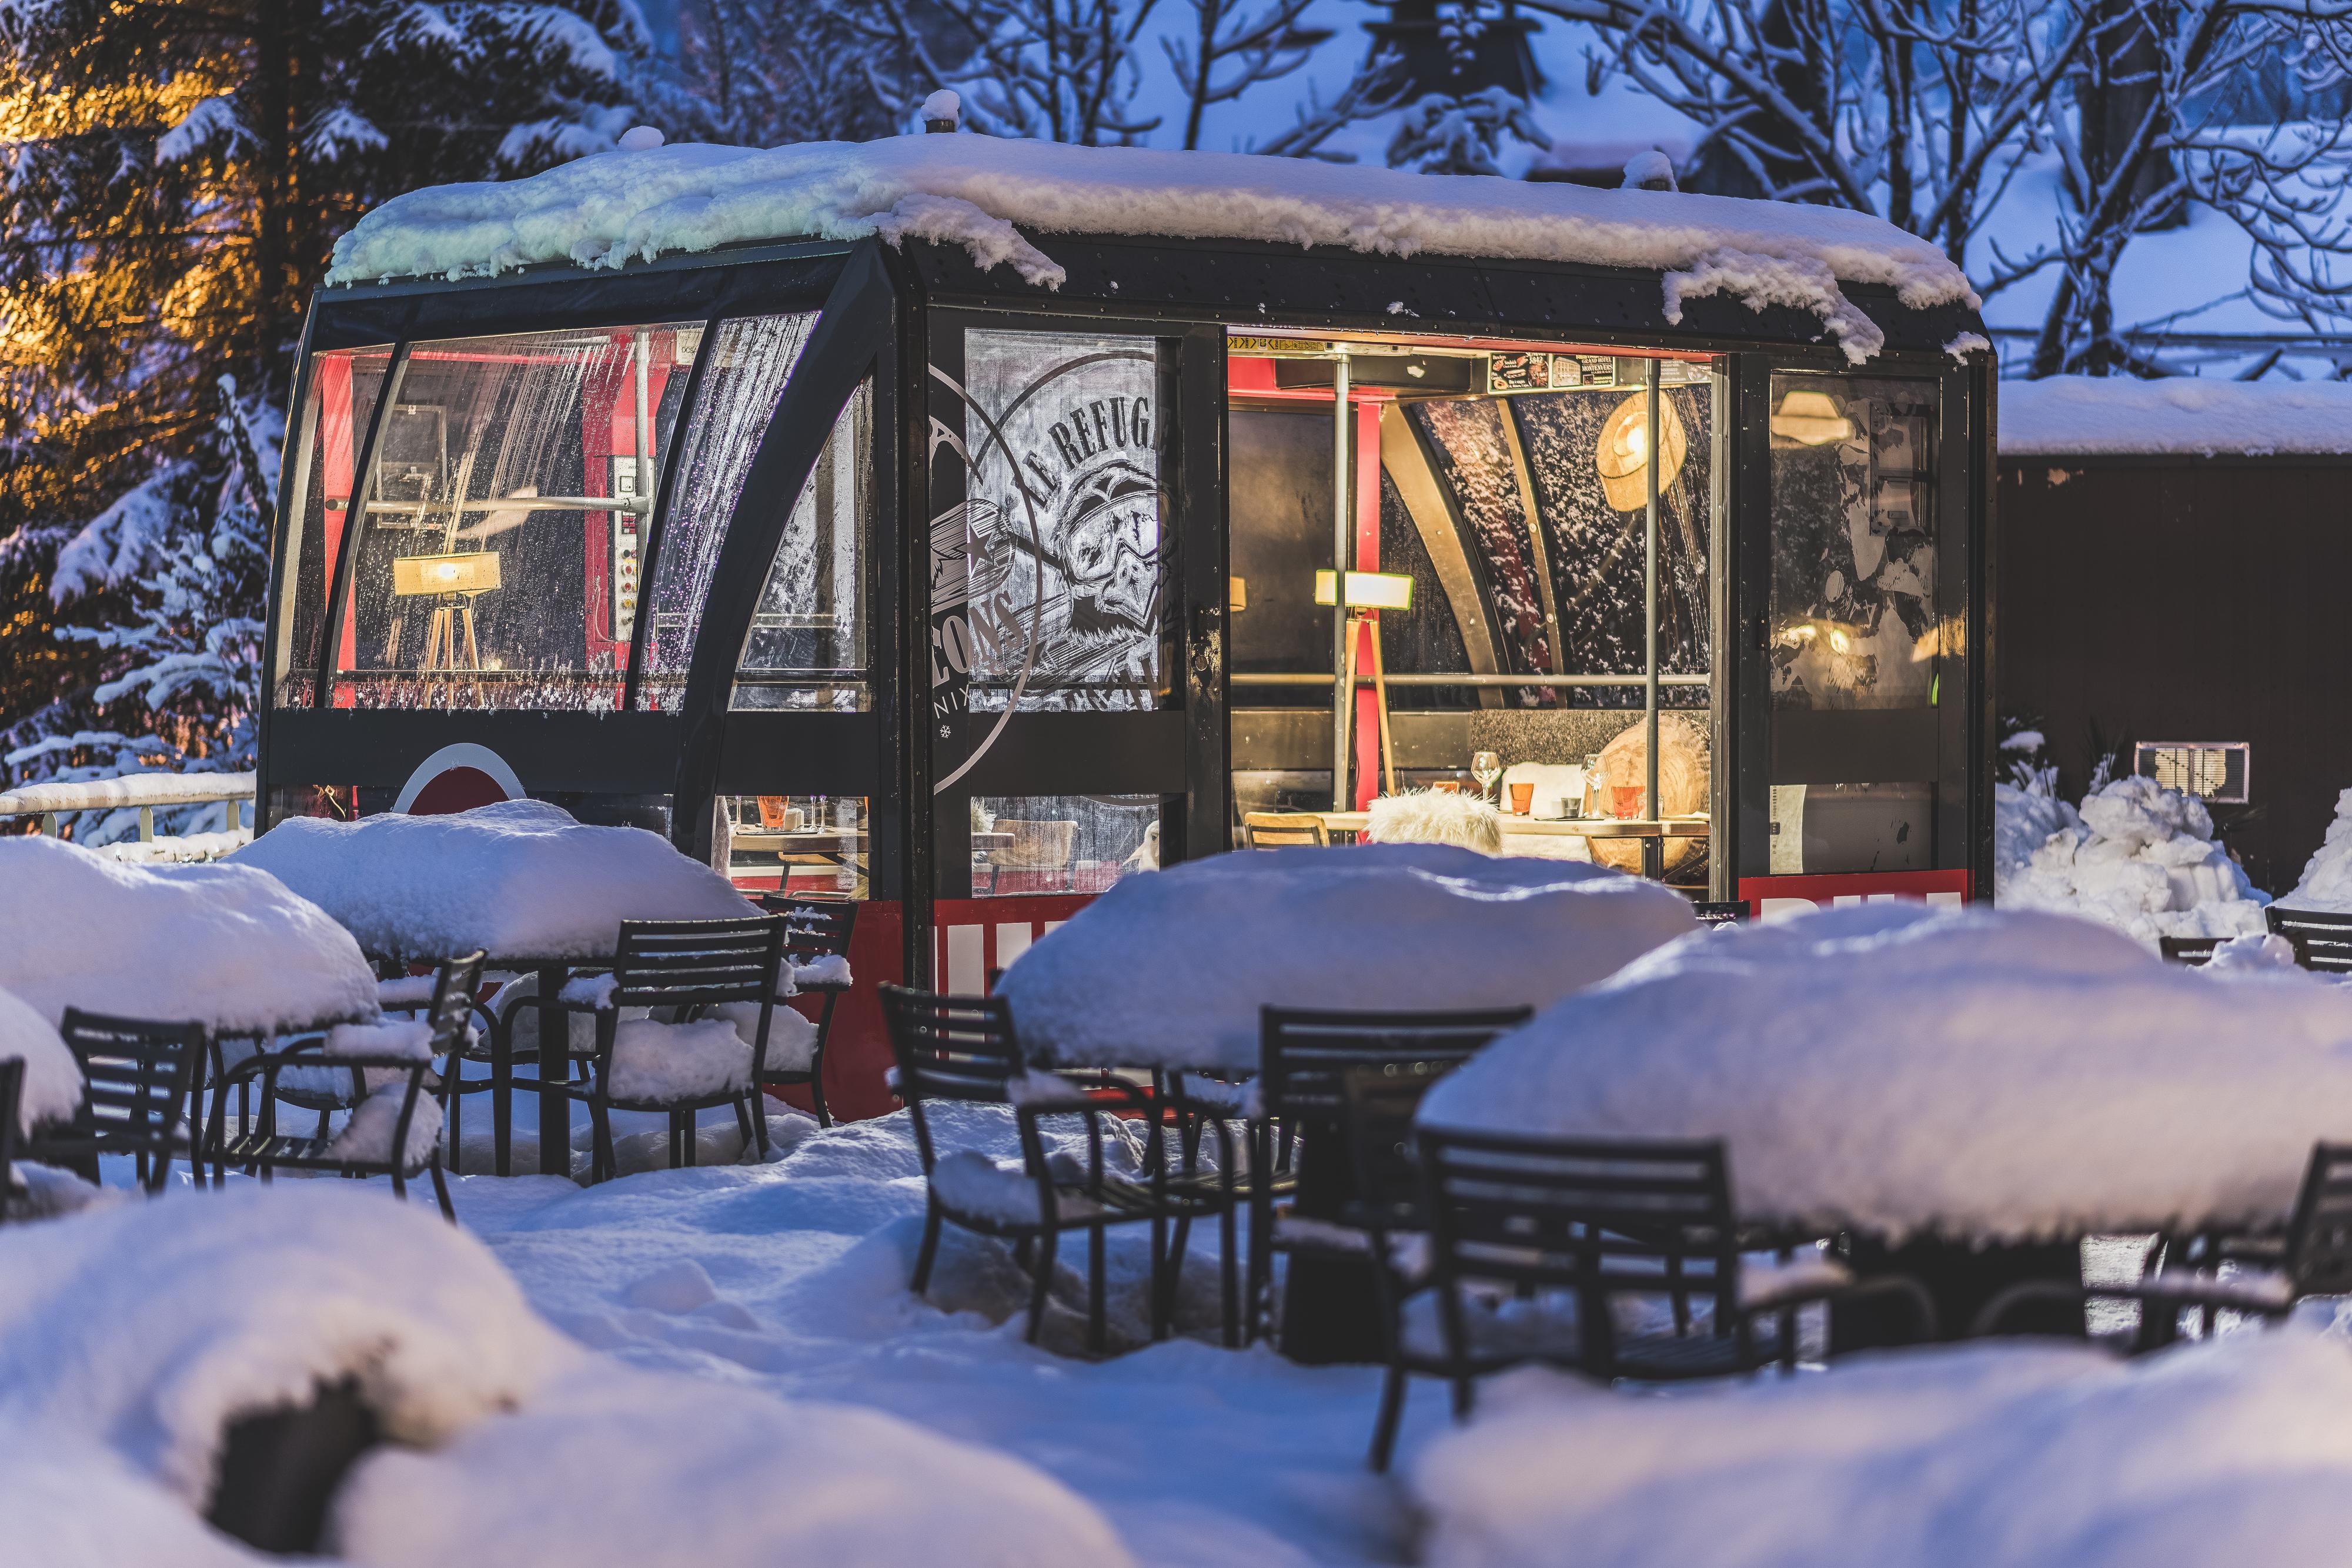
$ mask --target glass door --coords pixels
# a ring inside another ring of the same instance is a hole
[[[928,741],[931,758],[931,870],[939,982],[952,991],[976,990],[1040,932],[1120,879],[1181,857],[1195,837],[1192,718],[1214,703],[1223,668],[1213,625],[1188,638],[1189,605],[1204,597],[1184,570],[1189,557],[1203,554],[1210,570],[1192,574],[1222,587],[1222,522],[1215,505],[1186,507],[1181,411],[1188,353],[1185,335],[945,311],[933,318],[928,371],[929,514]]]

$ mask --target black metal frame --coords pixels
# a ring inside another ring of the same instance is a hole
[[[804,962],[832,956],[848,959],[859,906],[854,900],[831,901],[778,894],[761,897],[761,907],[785,920],[783,950],[796,971]],[[805,980],[793,974],[794,992],[823,997],[809,1071],[761,1070],[756,1082],[761,1088],[806,1085],[810,1090],[815,1114],[821,1128],[833,1125],[824,1080],[825,1050],[839,998],[849,988],[841,982]]]
[[[0,1222],[5,1222],[16,1197],[15,1166],[20,1134],[21,1097],[26,1064],[22,1057],[0,1059]]]
[[[541,1037],[537,1077],[516,1087],[541,1091],[552,1082],[561,1094],[587,1103],[593,1131],[591,1182],[618,1175],[609,1116],[613,1109],[669,1113],[671,1166],[692,1166],[696,1145],[695,1112],[721,1105],[733,1105],[746,1147],[756,1147],[763,1161],[769,1147],[760,1087],[782,973],[786,919],[778,914],[741,919],[623,922],[604,995],[593,1001],[571,1000],[561,995],[539,998]],[[611,1081],[622,1009],[674,1009],[680,1022],[702,1017],[711,1006],[756,1002],[760,1009],[746,1083],[738,1090],[660,1099],[615,1095]],[[570,1080],[569,1017],[576,1013],[593,1017],[596,1035],[586,1083]],[[558,1027],[562,1044],[551,1051],[548,1036],[551,1019]],[[547,1074],[560,1063],[567,1076],[551,1082]]]
[[[68,1007],[58,1030],[83,1069],[86,1092],[72,1122],[63,1133],[41,1132],[20,1145],[19,1157],[65,1166],[95,1185],[100,1179],[98,1161],[100,1155],[132,1155],[135,1176],[152,1196],[163,1191],[174,1154],[187,1154],[201,1182],[201,1167],[180,1128],[183,1108],[191,1105],[199,1062],[211,1045],[205,1027],[198,1022],[166,1022],[100,1015]]]
[[[1500,1034],[1528,1022],[1532,1008],[1412,1012],[1264,1007],[1261,1010],[1260,1071],[1256,1082],[1258,1117],[1252,1123],[1250,1251],[1245,1289],[1249,1339],[1270,1319],[1274,1251],[1298,1249],[1279,1237],[1274,1199],[1298,1191],[1303,1156],[1293,1164],[1297,1144],[1328,1138],[1342,1145],[1328,1170],[1317,1172],[1318,1190],[1300,1195],[1301,1213],[1322,1221],[1363,1229],[1365,1193],[1356,1187],[1362,1166],[1346,1132],[1345,1079],[1360,1069],[1407,1074],[1424,1088],[1440,1072],[1470,1059]]]
[[[382,1052],[323,1054],[327,1038],[321,1034],[278,1051],[257,1053],[229,1069],[215,1087],[209,1125],[197,1166],[209,1162],[218,1171],[233,1166],[268,1180],[277,1169],[320,1171],[349,1177],[389,1176],[396,1197],[405,1198],[408,1179],[428,1172],[443,1218],[455,1221],[438,1137],[428,1154],[419,1161],[408,1158],[409,1134],[436,1059],[448,1061],[437,1095],[446,1111],[447,1090],[471,1020],[486,955],[478,951],[441,964],[425,1020],[431,1030],[430,1045],[421,1057]],[[334,1155],[323,1112],[316,1136],[280,1135],[276,1127],[279,1074],[290,1069],[349,1071],[352,1083],[349,1103],[355,1108],[372,1096],[365,1076],[370,1070],[399,1072],[405,1080],[386,1156],[379,1161]],[[260,1124],[249,1126],[241,1114],[236,1136],[227,1135],[225,1109],[231,1092],[257,1082],[260,1089]]]
[[[926,1218],[910,1287],[918,1296],[926,1292],[944,1223],[1011,1242],[1034,1280],[1025,1333],[1034,1343],[1040,1328],[1061,1233],[1083,1228],[1088,1239],[1088,1349],[1098,1354],[1105,1349],[1105,1230],[1113,1224],[1150,1223],[1152,1338],[1164,1338],[1170,1327],[1191,1220],[1214,1213],[1225,1221],[1224,1270],[1228,1343],[1234,1339],[1232,1195],[1187,1175],[1171,1175],[1165,1155],[1165,1108],[1139,1088],[1118,1082],[1059,1082],[1029,1068],[1003,998],[947,996],[885,984],[878,988],[897,1067],[896,1090],[908,1111],[926,1181]],[[1038,1213],[1034,1220],[959,1207],[940,1196],[933,1177],[940,1158],[928,1115],[929,1102],[1008,1105],[1014,1117],[1025,1173],[1035,1189]],[[1145,1131],[1142,1181],[1109,1175],[1103,1164],[1103,1120],[1136,1115]],[[1081,1117],[1089,1140],[1087,1169],[1075,1176],[1049,1163],[1039,1123],[1046,1115]]]
[[[349,528],[331,575],[312,708],[275,706],[291,495],[281,498],[260,720],[263,812],[278,785],[324,781],[394,787],[440,746],[470,739],[500,752],[531,791],[667,794],[679,848],[707,854],[717,794],[800,792],[857,795],[869,800],[869,888],[904,905],[904,977],[920,985],[931,972],[933,898],[954,891],[967,816],[934,800],[937,736],[928,718],[929,364],[975,323],[1148,334],[1173,346],[1174,439],[1164,465],[1176,555],[1180,701],[1158,713],[1021,716],[967,782],[969,791],[1158,793],[1181,803],[1162,814],[1165,862],[1227,848],[1225,329],[1238,323],[1313,334],[1433,332],[1553,340],[1586,349],[1718,354],[1727,374],[1716,485],[1716,898],[1766,867],[1769,726],[1759,657],[1769,561],[1768,376],[1772,366],[1851,369],[1809,313],[1716,297],[1686,301],[1679,324],[1661,319],[1654,272],[1422,256],[1407,258],[1256,243],[1029,235],[1067,274],[1057,289],[1024,282],[1008,267],[983,269],[957,246],[868,241],[751,246],[593,273],[559,266],[460,283],[416,282],[324,289],[313,299],[295,407],[307,402],[316,352],[370,346],[420,340],[822,308],[823,316],[769,425],[726,538],[679,713],[352,712],[328,707],[340,615],[360,529]],[[874,510],[868,540],[871,707],[866,713],[728,712],[730,681],[770,555],[837,411],[858,382],[871,376],[875,401]],[[1948,562],[1969,583],[1970,690],[1946,704],[1952,744],[1972,759],[1957,798],[1940,804],[1971,870],[1989,887],[1991,835],[1989,545],[1992,369],[1983,356],[1958,370],[1942,346],[1982,324],[1960,305],[1912,311],[1882,286],[1842,286],[1887,337],[1871,372],[1942,377],[1948,482],[1969,487],[1962,514],[1947,517]],[[363,483],[373,459],[372,433],[354,470]]]

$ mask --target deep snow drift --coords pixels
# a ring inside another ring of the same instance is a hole
[[[583,825],[555,805],[524,799],[441,816],[376,815],[348,823],[318,818],[289,818],[226,862],[265,870],[324,908],[373,953],[437,957],[484,948],[494,958],[590,956],[612,953],[622,919],[740,918],[758,913],[719,873],[682,855],[658,835],[637,828]]]
[[[58,839],[32,836],[0,839],[0,983],[55,1025],[67,1007],[135,1018],[197,1020],[230,1032],[268,1031],[336,1020],[372,1019],[377,1012],[376,981],[351,933],[265,871],[239,863],[147,868],[123,864]]]
[[[1633,1568],[1737,1562],[1743,1568],[2106,1568],[2336,1561],[2352,1522],[2352,1358],[2342,1339],[2294,1329],[2235,1334],[2131,1362],[2082,1346],[1995,1342],[1853,1357],[1819,1375],[1687,1385],[1663,1397],[1611,1393],[1544,1371],[1516,1373],[1492,1385],[1471,1427],[1434,1441],[1412,1468],[1412,1490],[1431,1518],[1425,1561],[1434,1568]]]
[[[83,1082],[79,1065],[52,1023],[6,989],[0,989],[0,1060],[20,1059],[26,1062],[18,1108],[19,1131],[26,1133],[43,1123],[70,1117],[81,1102]]]
[[[1666,887],[1588,864],[1484,854],[1437,844],[1361,844],[1348,848],[1237,852],[1124,879],[1013,961],[999,987],[1031,1051],[1063,1065],[1167,1065],[1255,1071],[1259,1062],[1260,1005],[1420,1010],[1545,1005],[1696,926],[1691,903]]]
[[[1996,785],[1996,902],[2004,908],[2071,914],[2116,927],[2153,948],[2158,937],[2232,936],[2265,931],[2264,898],[2214,838],[2211,818],[2201,799],[2160,787],[2151,779],[2132,776],[2112,781],[2076,808],[2003,785]]]
[[[1964,274],[1934,246],[1865,214],[1823,206],[1481,177],[1422,175],[1385,169],[1244,154],[1063,145],[969,135],[927,135],[761,150],[688,144],[588,157],[520,181],[437,186],[394,197],[336,242],[331,285],[434,275],[461,277],[548,262],[611,267],[667,254],[791,237],[920,239],[963,246],[982,267],[1010,264],[1031,284],[1058,287],[1065,272],[1019,232],[1257,240],[1410,256],[1421,251],[1665,271],[1664,318],[1677,322],[1683,299],[1725,292],[1758,309],[1773,303],[1811,310],[1856,360],[1875,352],[1883,334],[1839,289],[1840,281],[1889,285],[1912,308],[1977,300]]]
[[[2082,921],[2002,910],[1874,903],[1683,938],[1539,1015],[1432,1089],[1420,1113],[1423,1124],[1538,1134],[1726,1138],[1736,1200],[1745,1215],[1832,1223],[1897,1238],[1928,1227],[1968,1237],[2023,1238],[2168,1228],[2167,1221],[2279,1224],[2290,1210],[2313,1142],[2344,1136],[2352,1093],[2352,993],[2296,969],[2202,973],[2164,962],[2119,935]]]
[[[2334,913],[2352,913],[2352,788],[2340,792],[2336,813],[2329,824],[2323,845],[2313,854],[2294,889],[2278,902],[2285,908]]]
[[[354,1376],[394,1444],[362,1459],[338,1495],[329,1531],[337,1559],[384,1568],[481,1562],[527,1568],[690,1560],[698,1568],[925,1568],[942,1560],[997,1568],[1123,1568],[1132,1561],[1097,1510],[1022,1460],[937,1436],[892,1416],[619,1366],[554,1331],[482,1244],[425,1208],[340,1184],[295,1180],[223,1194],[183,1194],[58,1222],[0,1229],[0,1494],[10,1560],[48,1565],[262,1563],[199,1524],[226,1420],[309,1398],[316,1381]],[[675,1288],[645,1297],[656,1309],[693,1310]]]

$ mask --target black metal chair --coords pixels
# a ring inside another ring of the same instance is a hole
[[[22,1058],[0,1059],[0,1222],[7,1219],[16,1200],[15,1166],[20,1133],[21,1100],[26,1064]]]
[[[944,1223],[1012,1242],[1034,1272],[1026,1336],[1037,1337],[1061,1234],[1084,1229],[1088,1240],[1088,1349],[1099,1354],[1105,1346],[1104,1233],[1113,1225],[1141,1222],[1152,1224],[1152,1333],[1164,1337],[1173,1293],[1169,1282],[1181,1263],[1181,1249],[1169,1255],[1167,1225],[1207,1213],[1209,1205],[1168,1178],[1162,1122],[1149,1096],[1130,1084],[1087,1088],[1027,1068],[1006,1002],[1002,998],[942,996],[884,984],[878,989],[897,1064],[895,1090],[908,1109],[928,1186],[925,1226],[910,1285],[918,1295],[926,1292]],[[940,1156],[927,1110],[933,1101],[1011,1106],[1024,1159],[1021,1172],[1003,1171],[974,1152]],[[1103,1167],[1104,1119],[1140,1112],[1147,1142],[1140,1180],[1118,1177]],[[1048,1159],[1038,1122],[1043,1115],[1076,1115],[1086,1121],[1089,1155],[1085,1168]]]
[[[2158,940],[2161,956],[2166,959],[2188,967],[2203,967],[2210,962],[2216,949],[2225,938],[2215,937],[2184,937],[2160,936]]]
[[[2287,937],[2294,946],[2297,964],[2306,968],[2331,973],[2352,973],[2352,914],[2288,909],[2272,904],[2264,912],[2269,931]]]
[[[759,1087],[808,1085],[819,1126],[832,1126],[824,1079],[825,1050],[838,999],[851,988],[847,978],[803,977],[796,972],[837,956],[846,967],[859,904],[849,900],[825,901],[762,894],[760,906],[786,919],[785,952],[794,970],[794,988],[799,993],[822,996],[809,1069],[804,1071],[762,1068]],[[759,1122],[762,1156],[767,1150],[765,1120]]]
[[[320,1172],[353,1178],[389,1176],[396,1197],[405,1197],[408,1180],[428,1173],[443,1216],[456,1219],[444,1173],[439,1127],[423,1153],[412,1153],[410,1134],[420,1105],[432,1105],[437,1116],[446,1113],[447,1074],[428,1092],[436,1059],[447,1061],[451,1073],[469,1027],[485,955],[478,952],[440,965],[425,1023],[430,1040],[421,1051],[337,1051],[329,1055],[330,1035],[316,1036],[278,1051],[257,1054],[229,1068],[214,1100],[212,1124],[206,1139],[208,1156],[215,1165],[240,1168],[267,1180],[282,1169]],[[276,1124],[279,1078],[288,1071],[348,1073],[354,1119],[379,1099],[396,1096],[398,1103],[382,1155],[352,1152],[323,1128],[309,1135],[279,1134]],[[224,1117],[228,1092],[254,1082],[260,1088],[258,1124],[228,1133]],[[371,1071],[391,1074],[388,1080],[371,1085]]]
[[[1441,1058],[1349,1068],[1341,1074],[1346,1139],[1355,1175],[1355,1193],[1342,1221],[1363,1237],[1362,1249],[1370,1263],[1387,1366],[1370,1454],[1371,1469],[1383,1473],[1388,1468],[1412,1366],[1400,1333],[1400,1304],[1426,1272],[1425,1244],[1419,1259],[1407,1256],[1398,1241],[1424,1234],[1428,1226],[1422,1204],[1422,1176],[1413,1137],[1413,1118],[1428,1088],[1460,1063]]]
[[[577,978],[547,1003],[541,1031],[551,1018],[562,1024],[562,1042],[541,1041],[539,1071],[543,1078],[554,1062],[569,1063],[568,1017],[574,1012],[593,1016],[596,1034],[587,1081],[561,1080],[561,1092],[587,1104],[593,1127],[591,1181],[604,1181],[618,1174],[609,1114],[614,1109],[668,1113],[671,1167],[694,1164],[696,1112],[732,1104],[745,1148],[765,1148],[758,1098],[782,963],[785,918],[773,915],[735,919],[622,923],[614,967],[606,976]],[[754,1037],[747,1042],[744,1071],[715,1087],[660,1094],[630,1090],[630,1074],[616,1074],[625,1007],[673,1010],[680,1026],[704,1019],[711,1009],[731,1003],[758,1008]],[[541,1082],[518,1081],[517,1090],[538,1089]]]
[[[1527,1022],[1532,1009],[1411,1012],[1290,1009],[1269,1006],[1261,1010],[1261,1054],[1247,1195],[1251,1211],[1246,1338],[1253,1339],[1272,1316],[1273,1255],[1277,1251],[1353,1249],[1352,1240],[1334,1249],[1318,1228],[1286,1227],[1275,1200],[1297,1195],[1307,1155],[1293,1158],[1302,1127],[1344,1142],[1343,1076],[1350,1070],[1413,1064],[1425,1073],[1468,1060],[1499,1034]],[[1354,1173],[1344,1149],[1317,1179],[1343,1189]]]
[[[165,1022],[110,1017],[68,1008],[59,1032],[80,1063],[85,1080],[84,1098],[73,1120],[61,1129],[45,1130],[20,1145],[19,1157],[63,1166],[95,1185],[100,1180],[99,1160],[103,1154],[132,1157],[136,1179],[152,1195],[163,1189],[174,1155],[191,1155],[192,1168],[197,1168],[183,1113],[191,1101],[197,1065],[208,1048],[207,1030],[199,1022]]]
[[[2141,1322],[2128,1348],[2136,1354],[2176,1343],[2181,1312],[2197,1311],[2208,1333],[2221,1311],[2275,1321],[2287,1317],[2296,1302],[2307,1296],[2352,1294],[2352,1145],[2320,1142],[2313,1149],[2287,1230],[2280,1239],[2203,1237],[2204,1267],[2164,1267],[2161,1260],[2169,1246],[2155,1249],[2156,1267],[2137,1282],[2113,1285],[2072,1284],[2062,1281],[2030,1281],[2012,1286],[1988,1301],[1970,1328],[1973,1335],[2000,1334],[2011,1315],[2041,1302],[2132,1301],[2138,1304]],[[2223,1275],[2215,1266],[2224,1261],[2245,1265],[2238,1274]]]
[[[1643,1141],[1496,1135],[1420,1127],[1415,1135],[1423,1174],[1431,1284],[1401,1304],[1399,1336],[1407,1369],[1449,1379],[1457,1420],[1472,1409],[1476,1377],[1526,1362],[1550,1363],[1602,1380],[1666,1381],[1731,1375],[1797,1363],[1796,1311],[1806,1304],[1898,1293],[1913,1306],[1918,1339],[1935,1336],[1934,1304],[1917,1283],[1896,1274],[1859,1281],[1828,1259],[1768,1270],[1746,1269],[1724,1147],[1718,1140]],[[1619,1326],[1617,1307],[1626,1301],[1643,1311],[1630,1332]],[[1432,1338],[1416,1322],[1416,1301],[1427,1301],[1437,1333]],[[1671,1327],[1654,1323],[1661,1300],[1671,1308]]]

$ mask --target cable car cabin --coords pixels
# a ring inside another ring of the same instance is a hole
[[[454,810],[525,791],[592,821],[644,825],[752,888],[862,902],[854,995],[836,1025],[832,1103],[853,1114],[887,1107],[873,983],[905,977],[966,991],[1120,876],[1291,831],[1344,840],[1376,797],[1426,787],[1490,790],[1512,852],[1602,861],[1715,901],[1969,894],[1990,873],[1985,530],[1992,369],[1963,276],[1930,246],[1858,214],[1664,193],[1422,176],[1235,155],[1057,147],[956,134],[752,152],[693,146],[605,154],[519,183],[416,192],[362,220],[311,308],[279,517],[261,758],[267,815]]]

